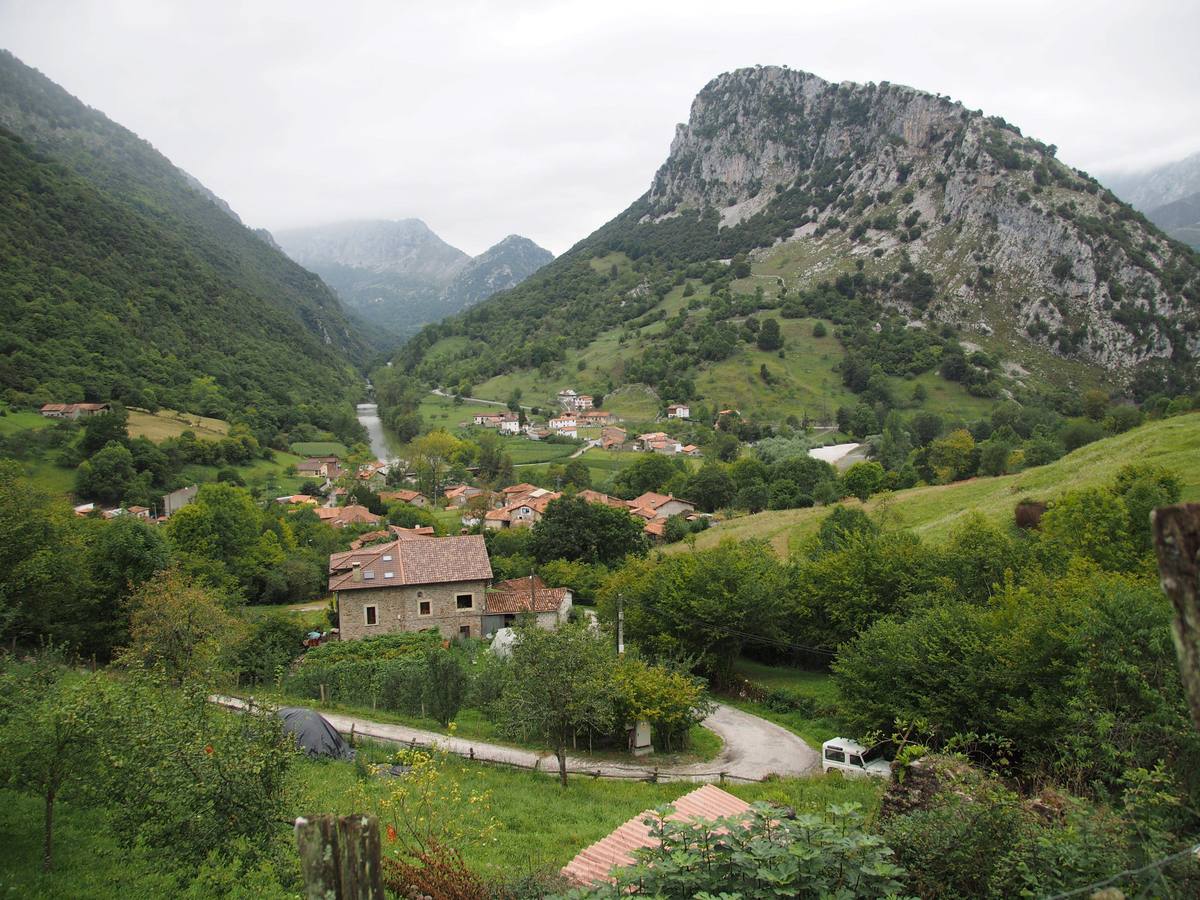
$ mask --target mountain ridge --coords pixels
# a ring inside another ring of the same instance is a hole
[[[554,256],[525,237],[511,234],[474,258],[444,241],[419,218],[399,219],[356,219],[297,229],[284,229],[275,233],[276,240],[296,262],[320,274],[338,292],[347,306],[375,325],[402,336],[427,323],[462,310],[499,291],[514,287]]]
[[[702,88],[645,195],[528,282],[420,335],[401,357],[409,368],[439,379],[477,381],[552,359],[561,361],[605,330],[646,315],[667,292],[694,267],[744,255],[760,275],[720,289],[736,302],[738,290],[760,291],[757,308],[785,307],[789,299],[842,275],[858,277],[882,312],[915,327],[953,327],[1085,364],[1125,383],[1141,371],[1181,368],[1192,379],[1200,343],[1200,264],[1188,249],[1171,241],[1092,178],[1057,161],[1054,147],[1026,137],[1013,125],[935,94],[892,84],[835,84],[808,73],[780,67],[754,67],[720,75]],[[474,335],[515,317],[521,320],[506,340],[522,346],[488,357],[475,342],[428,365],[422,350],[448,335]],[[648,268],[640,283],[618,294],[580,264],[617,252]],[[785,249],[807,260],[782,272],[776,262]]]

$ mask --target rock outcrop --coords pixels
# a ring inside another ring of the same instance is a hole
[[[676,217],[716,212],[715,227],[728,234],[722,242],[751,248],[761,257],[780,242],[814,241],[827,256],[851,255],[881,265],[902,255],[934,275],[937,299],[913,315],[1037,341],[1055,352],[1125,372],[1147,361],[1195,357],[1200,348],[1200,269],[1192,252],[1169,239],[1093,179],[1058,162],[1054,147],[1025,137],[1015,127],[940,96],[893,84],[833,84],[808,73],[775,67],[755,67],[721,75],[702,89],[641,206],[641,226],[665,225]]]

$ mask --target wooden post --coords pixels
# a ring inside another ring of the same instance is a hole
[[[323,706],[326,701],[326,686],[324,683],[320,683],[319,687],[320,689],[320,701]]]
[[[1175,612],[1172,628],[1184,688],[1195,727],[1200,731],[1200,504],[1192,503],[1159,508],[1152,512],[1151,520],[1162,588],[1172,602]]]
[[[305,900],[384,900],[381,864],[381,848],[377,818],[365,815],[356,814],[340,817],[325,815],[297,819],[294,826],[305,886],[304,893]]]

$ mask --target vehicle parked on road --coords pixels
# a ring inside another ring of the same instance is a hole
[[[867,776],[889,779],[891,775],[891,764],[883,758],[881,744],[871,748],[866,748],[854,741],[840,737],[836,737],[822,744],[822,767],[824,772],[836,770],[848,777],[858,777]]]

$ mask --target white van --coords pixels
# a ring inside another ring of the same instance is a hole
[[[886,760],[881,758],[881,752],[878,746],[868,749],[854,741],[836,736],[822,745],[822,767],[824,772],[835,770],[842,772],[846,777],[869,776],[889,779],[891,774],[891,764]]]

